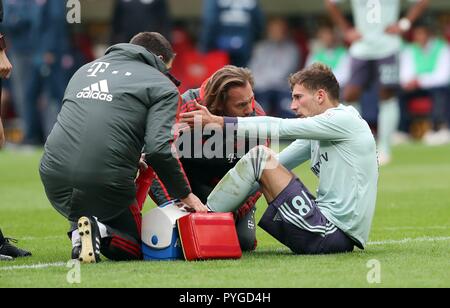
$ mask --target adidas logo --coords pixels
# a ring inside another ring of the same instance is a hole
[[[110,94],[108,85],[107,80],[102,80],[96,83],[95,83],[88,87],[84,88],[81,92],[77,93],[77,98],[93,99],[98,100],[110,102],[112,102],[114,96]]]

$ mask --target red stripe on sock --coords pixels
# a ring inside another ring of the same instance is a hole
[[[142,252],[140,246],[136,244],[126,240],[117,236],[114,236],[113,241],[117,242],[115,243],[120,243],[128,247],[138,253]]]
[[[128,245],[125,243],[121,242],[116,239],[114,239],[110,242],[115,244],[113,245],[115,246],[122,249],[127,251],[133,254],[134,255],[139,257],[141,255],[141,251],[139,249],[137,252],[136,248],[133,247]]]
[[[130,249],[134,249],[132,250],[136,252],[136,253],[140,253],[141,251],[140,247],[134,244],[123,240],[119,238],[115,238],[115,242],[124,245]]]
[[[130,205],[130,210],[133,216],[138,230],[139,235],[140,237],[142,225],[142,219],[140,210],[134,205],[132,205],[131,207]]]
[[[139,255],[127,248],[118,243],[117,243],[113,240],[112,242],[111,240],[111,245],[132,255],[136,257],[140,257],[140,255]]]

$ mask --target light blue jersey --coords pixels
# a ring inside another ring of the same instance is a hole
[[[363,60],[376,60],[388,57],[398,53],[401,48],[401,37],[398,35],[387,34],[385,31],[387,27],[398,22],[400,16],[401,0],[351,0],[352,10],[354,20],[355,28],[362,34],[363,38],[358,41],[353,43],[350,49],[350,54],[354,57]],[[342,0],[332,0],[337,3],[344,1]]]
[[[259,132],[264,133],[271,129],[273,137],[298,139],[279,154],[279,161],[288,168],[292,169],[304,162],[311,159],[311,169],[319,179],[316,203],[325,217],[345,233],[364,247],[368,239],[376,202],[378,175],[378,167],[375,140],[368,125],[361,117],[355,108],[341,105],[317,116],[301,119],[283,119],[267,117],[243,118],[238,118],[238,135],[243,136],[257,127]]]

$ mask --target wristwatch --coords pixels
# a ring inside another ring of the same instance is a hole
[[[401,18],[398,23],[399,28],[404,32],[406,32],[410,30],[411,26],[411,22],[408,18],[404,17],[405,18]]]
[[[3,34],[0,34],[0,51],[6,50],[6,44],[5,39]]]

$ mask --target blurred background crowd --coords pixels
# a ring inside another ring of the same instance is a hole
[[[67,83],[77,68],[101,55],[112,44],[126,42],[135,34],[142,31],[157,31],[171,40],[177,55],[172,72],[182,82],[180,92],[197,87],[216,70],[227,64],[249,67],[254,72],[256,98],[270,116],[293,117],[289,108],[291,97],[287,81],[289,75],[314,62],[323,62],[333,69],[342,88],[350,78],[350,66],[348,47],[341,34],[328,17],[322,0],[293,1],[223,0],[81,0],[81,24],[69,24],[66,19],[66,0],[4,0],[5,18],[0,30],[8,39],[8,56],[13,66],[12,78],[4,82],[1,113],[5,123],[5,132],[9,146],[24,150],[42,146],[56,120]],[[419,140],[430,145],[450,143],[449,123],[450,119],[450,1],[434,0],[425,14],[404,36],[404,45],[400,56],[400,75],[401,85],[398,90],[402,114],[395,141]],[[378,91],[374,85],[366,91],[360,103],[362,114],[376,133]],[[351,12],[348,5],[343,8],[351,22]],[[409,1],[404,1],[405,11]]]

